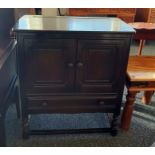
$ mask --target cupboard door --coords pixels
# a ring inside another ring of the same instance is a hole
[[[22,75],[21,77],[22,83],[24,86],[23,88],[30,94],[34,92],[37,93],[53,93],[68,92],[73,90],[74,74],[75,51],[75,44],[74,40],[66,39],[54,39],[42,38],[38,39],[24,38],[24,46],[22,50],[19,51],[23,50],[24,54],[21,54],[22,60],[20,64],[20,71]]]
[[[106,93],[107,92],[117,92],[122,89],[123,83],[124,82],[125,68],[127,62],[128,48],[125,48],[129,45],[122,39],[114,39],[110,38],[112,39],[98,40],[82,40],[78,42],[77,63],[76,81],[76,85],[77,91],[84,92]]]

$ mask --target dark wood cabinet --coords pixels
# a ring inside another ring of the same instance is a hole
[[[126,70],[132,33],[134,32],[132,28],[117,18],[94,18],[60,17],[50,18],[39,16],[24,16],[19,21],[14,28],[17,38],[17,58],[18,72],[20,87],[23,127],[23,136],[28,137],[28,115],[36,113],[78,113],[87,112],[91,113],[98,112],[113,113],[113,119],[109,131],[116,132],[116,122],[120,112]],[[20,27],[20,23],[28,20],[32,22],[27,23],[28,27]]]

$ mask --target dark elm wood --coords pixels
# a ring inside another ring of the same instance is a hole
[[[88,129],[66,129],[52,130],[31,130],[30,129],[29,134],[34,135],[45,135],[60,134],[80,134],[78,133],[82,134],[91,133],[96,133],[109,132],[110,128],[92,128]]]
[[[117,131],[117,121],[119,116],[122,99],[122,95],[124,87],[125,76],[128,59],[131,38],[134,31],[132,28],[122,21],[116,18],[74,17],[53,17],[31,16],[26,15],[22,17],[16,24],[14,28],[17,39],[17,62],[18,74],[20,85],[20,95],[22,111],[23,138],[28,138],[29,133],[28,126],[28,114],[53,113],[93,113],[98,112],[111,113],[114,115],[110,130],[108,131],[112,131],[112,135],[116,135]]]
[[[78,43],[77,64],[77,70],[76,79],[77,81],[76,86],[78,91],[83,92],[93,92],[98,93],[102,92],[106,93],[117,92],[122,86],[120,73],[124,70],[124,65],[122,68],[122,63],[125,64],[127,60],[126,54],[128,49],[124,49],[124,45],[128,46],[127,39],[126,42],[124,37],[124,41],[120,38],[112,38],[112,34],[108,37],[104,39],[98,40],[80,40]],[[81,64],[82,62],[82,66],[78,66],[80,62]]]
[[[24,118],[23,116],[22,123],[22,136],[24,139],[28,139],[29,137],[29,129],[28,131],[29,119],[27,114]]]

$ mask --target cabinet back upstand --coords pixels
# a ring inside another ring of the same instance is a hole
[[[117,121],[120,114],[120,110],[124,85],[125,76],[127,65],[130,46],[131,37],[134,30],[124,22],[116,18],[86,17],[52,17],[32,16],[28,15],[22,17],[14,27],[17,40],[17,66],[19,81],[19,88],[21,105],[23,137],[27,138],[30,132],[28,128],[28,115],[44,113],[93,113],[100,112],[113,114],[111,125],[108,129],[113,135],[117,135]],[[87,130],[79,130],[82,131],[95,131],[95,129],[89,129]]]

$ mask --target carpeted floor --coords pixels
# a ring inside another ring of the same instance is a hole
[[[125,133],[120,130],[118,135],[116,137],[112,137],[109,133],[81,134],[69,134],[41,136],[32,136],[27,140],[23,140],[21,137],[21,133],[20,122],[16,117],[15,106],[11,105],[8,111],[7,116],[6,124],[7,128],[7,146],[63,146],[149,146],[154,143],[155,137],[155,121],[149,121],[143,117],[139,118],[134,115],[132,122],[130,131],[126,133]],[[44,119],[48,117],[46,116],[39,117],[34,115],[33,119],[34,119],[31,127],[33,128],[35,125],[40,128],[45,127],[40,125],[43,124],[41,125],[52,126],[49,124],[51,124],[56,128],[62,128],[67,126],[67,128],[72,127],[87,127],[91,125],[91,126],[102,127],[102,126],[106,121],[104,118],[103,114],[86,114],[82,115],[80,114],[75,116],[71,115],[60,115],[56,114],[58,115],[51,115],[52,119]],[[50,122],[48,121],[51,120]]]
[[[137,95],[135,109],[131,125],[131,129],[127,132],[123,132],[120,130],[117,136],[113,137],[108,133],[83,134],[61,134],[57,135],[39,136],[32,136],[27,140],[23,140],[21,136],[21,129],[20,120],[17,119],[16,114],[15,105],[11,105],[7,112],[6,121],[7,142],[7,146],[52,146],[94,146],[151,146],[155,140],[155,97],[153,97],[151,105],[141,105],[141,99],[142,93]],[[38,116],[38,115],[33,116],[30,123],[30,128],[68,128],[103,127],[103,123],[104,124],[108,125],[107,120],[104,114],[96,113],[98,114],[86,114],[66,115],[60,114],[62,115],[56,114],[57,115],[52,114],[51,116],[47,115]],[[150,42],[146,44],[144,50],[143,55],[149,54],[153,54],[155,47],[155,42]],[[137,44],[133,43],[131,50],[131,54],[135,54],[137,51]],[[126,89],[122,100],[125,102]]]

